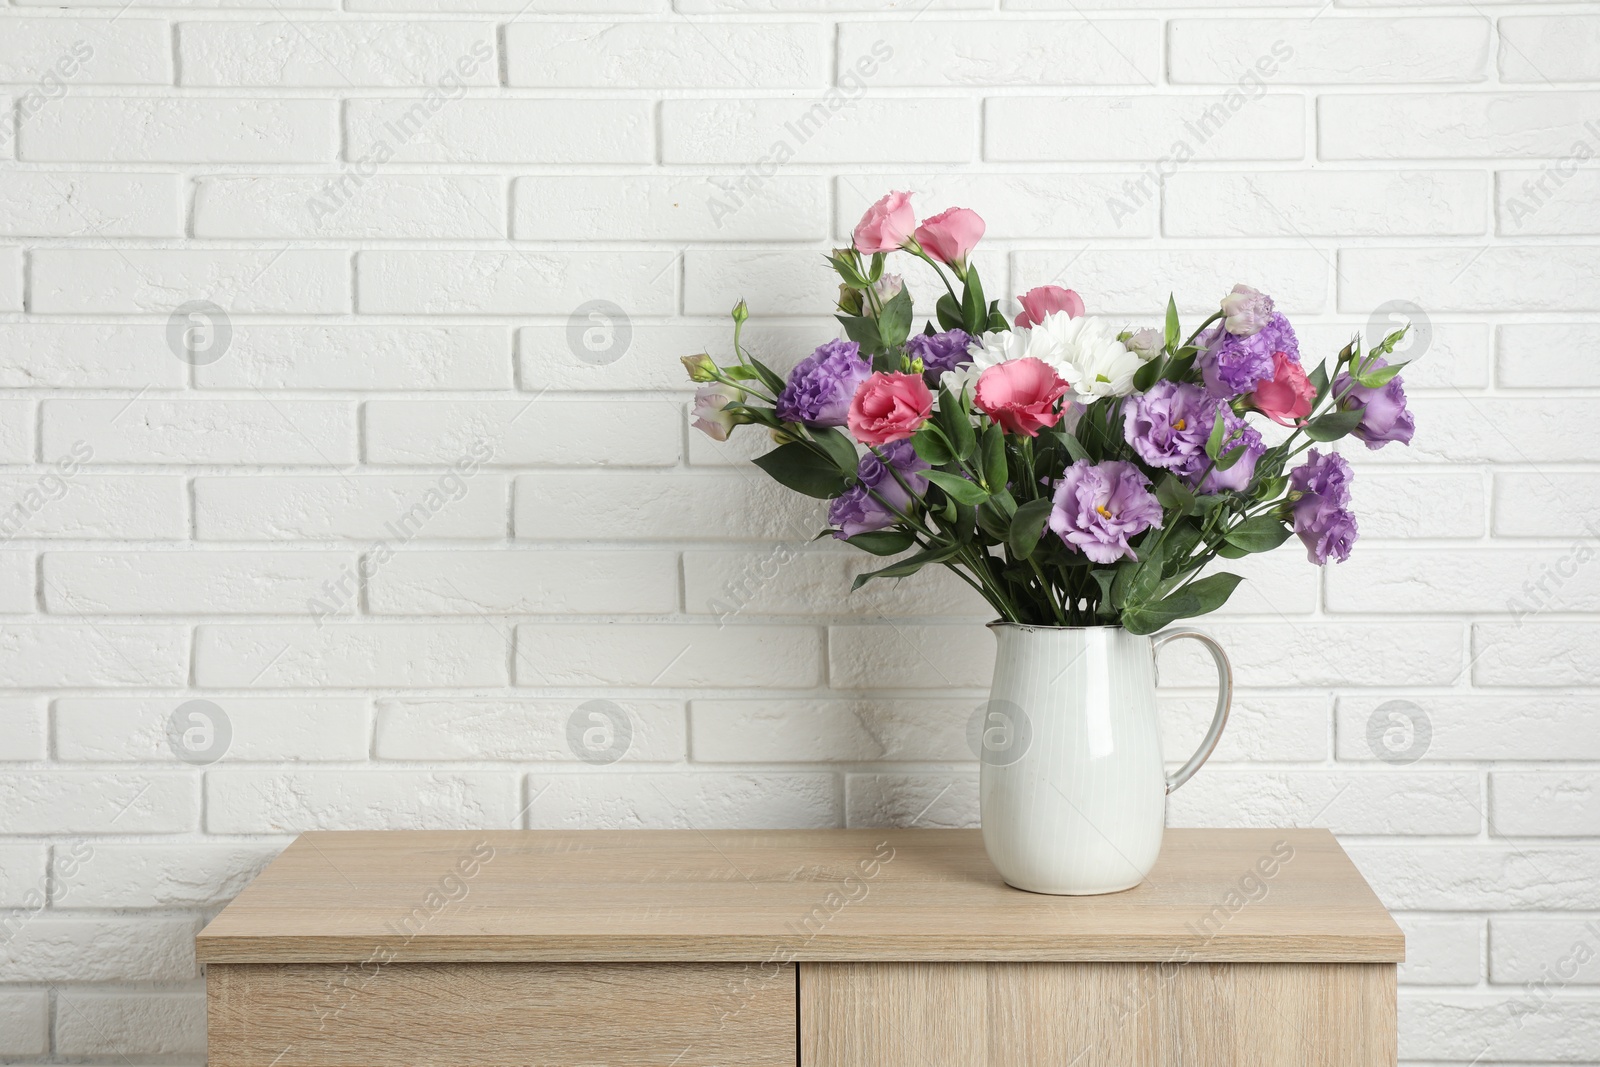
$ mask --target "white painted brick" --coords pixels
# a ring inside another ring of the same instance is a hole
[[[1559,994],[1532,1002],[1528,993],[1521,989],[1507,992],[1439,994],[1410,993],[1401,997],[1399,1055],[1404,1060],[1470,1060],[1483,1055],[1486,1049],[1500,1060],[1576,1062],[1589,1058],[1600,1045],[1600,999]],[[1537,1011],[1529,1005],[1539,1003]]]
[[[0,160],[11,160],[15,158],[15,111],[16,99],[8,94],[0,94],[0,116],[4,116],[5,122],[0,124]]]
[[[1318,695],[1235,692],[1231,703],[1228,725],[1212,758],[1216,764],[1244,761],[1290,761],[1321,762],[1328,754],[1328,698]],[[1214,692],[1183,694],[1165,690],[1157,694],[1162,733],[1162,749],[1174,771],[1198,747],[1209,727],[1216,707]]]
[[[825,505],[781,487],[757,469],[733,474],[694,475],[610,472],[603,474],[553,472],[523,475],[516,479],[514,524],[517,539],[545,541],[597,538],[620,540],[743,540],[784,539],[797,545],[809,541],[825,524]]]
[[[333,160],[339,143],[336,107],[331,101],[307,99],[251,99],[66,96],[21,126],[18,158],[29,161],[163,163],[275,163],[322,162]]]
[[[945,773],[899,774],[851,774],[846,777],[847,826],[851,828],[872,827],[893,827],[926,829],[973,828],[979,826],[978,777],[971,770]]]
[[[346,9],[353,11],[410,12],[444,12],[456,14],[502,12],[516,15],[533,14],[574,14],[593,15],[599,13],[664,13],[670,8],[670,0],[347,0]]]
[[[618,325],[602,316],[579,318],[569,326],[527,326],[518,331],[519,375],[522,387],[533,392],[580,390],[643,390],[653,392],[694,389],[678,359],[684,355],[708,351],[723,362],[733,362],[731,321],[726,318],[693,324],[657,324],[629,322],[625,346]],[[837,335],[837,322],[810,327],[765,324],[753,321],[746,324],[740,344],[774,370],[784,373],[823,341]],[[590,328],[602,331],[588,336]]]
[[[1420,389],[1479,390],[1489,385],[1489,329],[1484,323],[1436,322],[1429,318],[1424,327],[1420,322],[1396,346],[1393,361],[1410,363],[1401,379],[1409,392]],[[1366,346],[1411,323],[1411,317],[1396,308],[1378,314],[1378,309],[1372,309],[1361,322],[1331,323],[1294,323],[1303,357],[1309,361],[1319,357],[1329,362],[1354,336],[1361,336]]]
[[[1243,773],[1212,768],[1194,778],[1168,799],[1168,823],[1175,826],[1325,826],[1340,834],[1397,834],[1476,835],[1482,830],[1484,804],[1478,775],[1474,772],[1406,771],[1384,768],[1373,772],[1325,771],[1252,771]]]
[[[178,50],[184,86],[345,87],[435,86],[494,85],[498,83],[493,25],[479,23],[421,22],[345,22],[273,20],[255,24],[240,22],[184,22],[178,28]]]
[[[1505,836],[1558,837],[1593,837],[1600,834],[1600,774],[1578,772],[1526,772],[1496,771],[1490,775],[1491,827],[1495,834]]]
[[[235,324],[226,357],[194,369],[197,382],[201,387],[370,391],[508,388],[512,383],[512,331],[504,327],[446,326],[284,326]]]
[[[1555,158],[1566,154],[1577,140],[1592,138],[1585,124],[1600,106],[1600,92],[1466,92],[1404,95],[1354,93],[1322,96],[1318,102],[1318,155],[1325,160],[1362,159]]]
[[[823,87],[827,80],[828,52],[823,23],[697,22],[686,19],[666,22],[573,23],[545,21],[510,22],[505,29],[507,85],[552,88],[586,86],[613,88],[704,88],[747,89]]]
[[[29,761],[45,759],[48,733],[42,701],[34,698],[0,698],[0,762]],[[0,907],[9,906],[3,903],[6,898],[4,873],[6,864],[0,859]]]
[[[668,624],[566,625],[524,624],[517,627],[516,676],[518,685],[690,687],[808,687],[820,683],[823,652],[822,634],[817,628],[798,626],[727,626]]]
[[[1216,612],[1218,616],[1256,615],[1287,621],[1290,616],[1309,615],[1316,610],[1318,599],[1319,569],[1308,564],[1304,548],[1294,539],[1270,553],[1252,555],[1236,560],[1217,559],[1203,571],[1207,575],[1224,571],[1242,576],[1245,580]]]
[[[752,316],[808,314],[822,307],[831,307],[838,297],[837,276],[827,269],[814,251],[794,251],[691,249],[684,251],[684,311],[690,315],[726,315],[737,302],[744,299]],[[818,344],[830,338],[821,335]]]
[[[672,552],[562,551],[517,548],[506,551],[470,551],[459,549],[443,552],[402,551],[381,562],[368,557],[367,603],[372,614],[441,615],[496,613],[535,614],[670,614],[676,610],[678,599],[676,556]]]
[[[1495,376],[1497,384],[1504,387],[1564,389],[1572,387],[1587,388],[1600,387],[1600,367],[1590,361],[1572,358],[1573,353],[1592,349],[1600,343],[1600,324],[1578,323],[1565,324],[1521,323],[1497,326]]]
[[[0,475],[0,533],[9,539],[58,538],[107,540],[183,538],[187,533],[183,479],[177,476],[96,475],[77,473],[66,479],[53,467],[40,473]]]
[[[95,463],[228,464],[253,463],[331,466],[355,463],[357,454],[354,406],[344,401],[272,400],[109,400],[46,400],[42,406],[43,443],[45,455],[63,455],[78,441],[86,441],[94,450]]]
[[[23,280],[22,253],[20,249],[0,247],[0,311],[23,311]],[[8,111],[0,110],[0,115],[7,115]],[[4,98],[0,98],[0,104],[4,104]]]
[[[489,624],[370,624],[335,620],[320,628],[307,624],[265,624],[201,625],[195,632],[195,680],[199,686],[249,688],[308,688],[421,687],[499,685],[507,683],[507,646],[510,635]]]
[[[1247,623],[1221,619],[1204,618],[1193,622],[1221,643],[1232,661],[1235,684],[1244,687],[1316,687],[1349,685],[1354,676],[1364,685],[1383,686],[1451,685],[1458,679],[1464,668],[1462,625],[1411,621],[1347,623],[1280,620],[1273,623]],[[1215,671],[1210,659],[1194,642],[1179,642],[1162,652],[1158,679],[1162,685],[1204,687],[1214,685]],[[1353,674],[1353,664],[1360,664],[1358,675]]]
[[[866,11],[896,11],[915,14],[928,11],[988,9],[993,6],[990,0],[673,0],[674,11],[686,13],[712,13],[789,12],[812,13]]]
[[[175,176],[154,174],[77,173],[36,171],[0,173],[0,235],[27,237],[181,237],[184,233],[179,180]]]
[[[947,615],[989,618],[994,612],[970,587],[942,568],[928,568],[908,581],[878,580],[850,593],[855,575],[884,566],[889,561],[858,551],[808,551],[787,543],[758,552],[694,551],[684,553],[685,610],[691,614],[708,614],[724,618],[736,615],[785,615],[930,616]]]
[[[0,673],[12,687],[31,687],[120,685],[173,686],[185,684],[187,673],[187,632],[180,626],[113,625],[88,621],[81,623],[43,624],[14,623],[0,626]]]
[[[1002,9],[1008,11],[1077,11],[1081,9],[1111,9],[1115,10],[1151,8],[1174,9],[1212,9],[1217,6],[1214,0],[1086,0],[1001,0]],[[1275,0],[1246,0],[1245,3],[1228,5],[1243,7],[1262,6],[1311,8],[1316,9],[1325,5],[1314,0],[1290,0],[1286,3]]]
[[[1541,612],[1600,612],[1600,569],[1578,566],[1577,553],[1569,549],[1506,549],[1472,550],[1457,548],[1445,554],[1435,550],[1354,552],[1346,563],[1326,569],[1326,607],[1332,612],[1413,613],[1501,613],[1538,608]],[[1554,573],[1574,572],[1558,584],[1548,583],[1549,595],[1539,595],[1534,584],[1554,569]]]
[[[529,776],[527,788],[530,804],[525,818],[528,828],[548,829],[604,828],[751,829],[829,828],[840,825],[835,778],[832,774],[699,772],[631,774],[538,774]]]
[[[983,157],[992,161],[1130,161],[1145,164],[1160,160],[1170,167],[1177,158],[1204,160],[1299,160],[1305,153],[1305,108],[1303,98],[1289,94],[1260,94],[1250,95],[1237,91],[1219,95],[1179,95],[1040,97],[995,97],[986,101]]]
[[[121,249],[110,251],[49,248],[34,250],[30,257],[30,310],[40,313],[157,313],[166,315],[187,301],[209,300],[236,314],[334,314],[350,310],[349,254],[336,250],[300,250]]]
[[[1418,18],[1180,19],[1168,24],[1169,74],[1173,83],[1218,84],[1240,83],[1242,78],[1290,84],[1347,84],[1376,85],[1399,82],[1475,82],[1485,79],[1489,62],[1490,22],[1479,16]]]
[[[1399,967],[1399,980],[1402,985],[1448,986],[1474,986],[1478,984],[1484,968],[1484,921],[1478,917],[1400,915],[1393,916],[1406,936],[1406,959]]]
[[[188,981],[195,977],[194,937],[198,926],[192,918],[72,919],[39,916],[26,924],[6,943],[6,952],[0,956],[0,980],[57,983],[167,981]]]
[[[32,554],[28,552],[0,552],[0,614],[31,614],[35,608],[35,568]]]
[[[923,689],[960,688],[987,689],[993,673],[994,639],[981,624],[957,625],[890,624],[886,625],[844,625],[829,627],[829,681],[837,689],[910,688]]]
[[[1424,717],[1430,732],[1429,744],[1422,758],[1438,760],[1600,760],[1600,697],[1583,693],[1552,693],[1530,696],[1454,693],[1441,696],[1408,694],[1403,698],[1414,707],[1407,714]],[[1340,761],[1379,759],[1368,739],[1369,723],[1381,706],[1395,698],[1393,694],[1340,697],[1337,704],[1337,751]]]
[[[0,1054],[8,1056],[43,1056],[49,1052],[50,1033],[48,993],[43,990],[31,991],[0,992]]]
[[[1531,311],[1600,310],[1595,288],[1600,286],[1600,247],[1572,246],[1493,246],[1482,248],[1345,249],[1339,253],[1340,280],[1339,307],[1345,311],[1366,311],[1392,299],[1409,299],[1431,313],[1442,311]]]
[[[1323,171],[1181,172],[1166,179],[1163,203],[1163,230],[1169,236],[1216,237],[1377,235],[1382,236],[1480,234],[1485,231],[1486,174],[1469,171]]]
[[[1500,78],[1506,82],[1528,82],[1544,85],[1554,82],[1591,82],[1600,80],[1600,67],[1595,60],[1600,51],[1600,18],[1592,14],[1500,17],[1498,21]]]
[[[1482,462],[1520,464],[1600,459],[1600,436],[1569,433],[1568,427],[1579,425],[1590,405],[1582,398],[1536,399],[1524,397],[1412,397],[1407,403],[1416,416],[1417,432],[1409,446],[1392,444],[1371,451],[1353,440],[1341,447],[1359,468],[1371,464],[1396,464],[1410,462]],[[1492,420],[1492,430],[1484,425]]]
[[[92,852],[72,874],[59,876],[57,893],[75,908],[209,908],[229,903],[278,853],[280,847],[268,844],[223,845],[188,842],[181,844],[117,844],[98,841],[86,846]]]
[[[205,997],[203,992],[161,992],[157,993],[103,992],[57,989],[55,1053],[68,1056],[197,1055],[205,1052]]]
[[[1123,236],[1150,236],[1155,230],[1158,208],[1155,186],[1144,174],[1093,172],[1071,174],[1049,173],[924,173],[912,175],[901,173],[847,174],[836,177],[834,235],[842,241],[850,235],[864,208],[893,187],[913,191],[919,214],[930,215],[951,206],[964,206],[978,210],[986,223],[985,239]],[[1149,182],[1142,197],[1129,189],[1129,183]],[[1123,206],[1114,211],[1108,206],[1114,199]]]
[[[1544,687],[1600,684],[1600,664],[1593,655],[1596,640],[1600,640],[1600,624],[1581,622],[1540,622],[1519,620],[1511,623],[1478,623],[1473,626],[1473,683],[1486,686],[1520,685]]]
[[[661,103],[662,161],[668,163],[755,163],[757,172],[792,161],[806,165],[850,163],[963,163],[972,160],[977,128],[975,103],[957,99],[874,98],[863,90],[837,89],[796,99],[668,99]]]
[[[447,464],[468,453],[477,442],[487,442],[494,465],[659,467],[676,465],[680,457],[683,425],[677,403],[664,399],[633,401],[581,401],[533,397],[510,400],[414,401],[374,400],[364,406],[366,461],[375,464]]]
[[[1524,916],[1492,916],[1489,921],[1489,978],[1494,984],[1515,985],[1534,983],[1600,985],[1600,953],[1595,952],[1600,934],[1593,919],[1584,916],[1528,915]]]
[[[0,385],[9,388],[110,388],[131,389],[181,387],[186,369],[167,344],[166,324],[100,324],[21,322],[0,324],[0,349],[8,353],[0,372]]]
[[[0,844],[0,906],[7,909],[40,908],[48,894],[47,851],[43,844]]]
[[[1575,169],[1579,164],[1568,158],[1559,166],[1543,171],[1522,170],[1498,172],[1496,176],[1496,205],[1497,233],[1513,237],[1586,235],[1600,234],[1600,210],[1596,210],[1595,199],[1600,193],[1600,183],[1594,173]]]
[[[271,10],[268,0],[132,0],[129,8],[142,9],[147,7],[191,9],[224,8],[230,9],[254,7]],[[112,8],[113,12],[124,7],[125,0],[19,0],[19,6],[46,6],[67,9],[95,9]],[[331,9],[338,5],[331,0],[291,0],[279,6],[289,9]]]
[[[53,771],[13,772],[0,779],[0,797],[4,800],[8,833],[51,834],[74,833],[109,834],[173,833],[199,829],[199,789],[197,776],[182,771]]]
[[[73,84],[172,85],[173,75],[168,26],[164,21],[141,19],[117,19],[114,27],[101,20],[66,18],[0,18],[0,83],[40,83],[49,78]]]
[[[209,698],[226,715],[232,739],[223,758],[235,760],[287,761],[363,760],[367,752],[367,715],[365,699],[318,697],[272,698],[217,696]],[[69,697],[57,699],[52,706],[56,759],[68,761],[111,762],[172,760],[173,755],[167,735],[173,714],[191,695],[167,697]]]
[[[230,768],[208,772],[206,783],[206,829],[212,833],[299,833],[307,830],[512,828],[519,808],[517,775],[507,771],[353,771],[273,770]]]
[[[0,400],[0,463],[30,464],[35,454],[33,440],[34,422],[34,404],[25,400]],[[4,567],[0,565],[0,574],[4,574]],[[4,600],[4,594],[0,591],[0,601]],[[5,582],[0,577],[0,586]]]
[[[591,723],[584,706],[595,698],[520,700],[385,700],[378,703],[374,751],[378,759],[433,761],[449,760],[574,761],[584,756],[569,745],[568,731],[573,720],[586,727]],[[632,730],[629,746],[619,760],[629,762],[682,762],[686,752],[683,702],[621,696],[606,702],[625,713]]]
[[[654,132],[651,106],[646,100],[624,99],[555,100],[470,98],[441,96],[428,99],[353,99],[345,104],[346,158],[355,161],[384,157],[399,163],[648,163],[654,159]]]
[[[1205,315],[1216,309],[1217,303],[1236,283],[1254,281],[1269,288],[1280,310],[1289,313],[1322,311],[1328,304],[1332,254],[1304,248],[1254,249],[1230,247],[1203,250],[1177,249],[1148,250],[1082,249],[1069,252],[1023,251],[1011,253],[1011,273],[1017,292],[1052,283],[1076,290],[1082,296],[1090,314],[1159,314],[1172,295],[1183,313]]]
[[[366,177],[356,174],[337,177],[216,177],[199,180],[194,198],[194,236],[205,238],[435,238],[490,239],[505,237],[506,195],[499,178],[437,175],[387,175]]]
[[[887,698],[784,700],[693,700],[690,706],[691,752],[695,762],[724,763],[761,762],[765,763],[887,761],[967,761],[975,758],[965,741],[968,721],[984,701],[975,696],[970,698],[908,700]]]
[[[1593,884],[1600,875],[1600,851],[1592,847],[1461,843],[1448,845],[1408,842],[1346,844],[1345,848],[1387,907],[1398,909],[1462,911],[1466,910],[1593,909]]]
[[[893,53],[867,81],[876,86],[1120,85],[1155,85],[1159,72],[1162,47],[1159,21],[1149,19],[1093,21],[1079,18],[1061,21],[943,21],[917,19],[897,22],[841,22],[836,51],[840,71],[847,70],[859,56],[882,56],[886,50]]]
[[[1493,534],[1498,537],[1566,537],[1586,539],[1598,536],[1595,529],[1600,526],[1600,475],[1578,471],[1549,474],[1533,471],[1497,473],[1494,478]]]
[[[193,614],[308,614],[308,602],[323,595],[321,585],[337,579],[341,571],[354,566],[355,555],[326,552],[50,552],[42,556],[43,594],[47,612],[70,615],[123,614],[156,615]]]
[[[540,314],[569,315],[591,300],[609,300],[630,315],[671,314],[675,305],[676,255],[670,252],[518,252],[491,251],[368,251],[357,254],[359,310],[363,313],[430,314]]]
[[[751,178],[735,173],[716,175],[539,176],[519,178],[515,181],[513,236],[520,240],[555,241],[657,240],[666,241],[816,240],[827,237],[828,201],[825,178],[807,176],[777,175]]]
[[[504,478],[479,473],[466,480],[452,471],[439,475],[404,475],[344,477],[202,477],[194,479],[197,536],[202,539],[229,541],[333,539],[403,543],[412,539],[495,540],[505,536],[508,486]]]

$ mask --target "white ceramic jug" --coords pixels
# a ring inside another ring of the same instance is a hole
[[[1211,637],[1193,630],[1170,631],[1154,636],[1133,635],[1120,627],[1047,627],[995,622],[998,650],[991,692],[978,729],[982,834],[988,855],[1008,885],[1033,892],[1064,895],[1104,894],[1132,888],[1143,880],[1157,860],[1164,832],[1166,797],[1197,771],[1214,749],[1226,724],[1231,698],[1231,668],[1221,647]],[[1198,639],[1211,653],[1219,674],[1219,694],[1212,724],[1196,753],[1170,778],[1165,775],[1156,705],[1155,652],[1166,643],[1182,638]]]

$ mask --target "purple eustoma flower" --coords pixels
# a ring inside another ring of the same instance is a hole
[[[1295,362],[1299,362],[1297,337],[1287,319],[1280,313],[1273,313],[1263,326],[1252,335],[1242,336],[1231,333],[1220,322],[1200,336],[1201,349],[1196,361],[1207,390],[1215,399],[1229,400],[1252,391],[1260,381],[1273,379],[1275,353],[1282,352]]]
[[[1199,386],[1163,380],[1154,384],[1148,392],[1124,400],[1124,438],[1144,462],[1158,468],[1170,470],[1203,493],[1244,489],[1253,477],[1256,462],[1266,449],[1260,433],[1216,400],[1209,398]],[[1241,446],[1247,450],[1226,471],[1206,470],[1213,465],[1204,450],[1220,407],[1229,436],[1223,454]]]
[[[871,363],[861,357],[858,343],[834,339],[822,345],[795,366],[776,401],[776,411],[779,418],[788,422],[799,422],[814,426],[842,426],[846,424],[848,411],[856,390],[871,374]]]
[[[858,483],[832,502],[829,511],[829,523],[838,528],[834,536],[845,540],[860,533],[884,529],[899,521],[895,511],[905,513],[912,500],[901,480],[918,496],[926,492],[928,481],[920,472],[929,469],[929,464],[916,454],[908,439],[877,446],[877,451],[888,461],[887,465],[870,451],[861,457],[858,466]]]
[[[1270,297],[1248,286],[1236,284],[1231,292],[1222,299],[1220,306],[1224,316],[1223,324],[1229,333],[1242,337],[1249,337],[1260,331],[1270,320],[1274,313],[1274,302]]]
[[[1223,457],[1242,446],[1246,450],[1225,470],[1211,470],[1196,489],[1203,493],[1214,493],[1226,490],[1243,491],[1253,478],[1257,461],[1265,451],[1266,445],[1259,431],[1231,411],[1223,408],[1226,435],[1221,451]],[[1214,415],[1206,420],[1208,437],[1214,424]]]
[[[1402,382],[1398,376],[1376,389],[1355,384],[1347,371],[1336,376],[1333,386],[1333,396],[1344,398],[1338,404],[1343,411],[1360,410],[1363,416],[1352,434],[1364,441],[1369,449],[1375,450],[1392,441],[1408,445],[1413,436],[1415,427],[1414,415],[1409,411]],[[1388,364],[1380,358],[1370,370],[1380,369]]]
[[[961,329],[953,329],[943,333],[914,335],[906,341],[907,355],[913,359],[920,358],[923,364],[923,376],[930,388],[937,389],[942,374],[972,362],[967,350],[974,340],[971,336]]]
[[[1330,557],[1340,562],[1347,559],[1359,533],[1355,517],[1347,508],[1350,499],[1349,486],[1352,475],[1348,462],[1336,453],[1322,454],[1313,448],[1309,451],[1306,463],[1290,473],[1290,490],[1301,494],[1292,505],[1294,530],[1307,548],[1308,558],[1317,565],[1324,565]]]
[[[1080,460],[1067,468],[1055,491],[1048,525],[1068,546],[1080,550],[1093,562],[1107,565],[1123,558],[1137,559],[1128,539],[1152,527],[1162,527],[1162,506],[1148,490],[1149,481],[1132,462],[1106,461],[1096,465]]]

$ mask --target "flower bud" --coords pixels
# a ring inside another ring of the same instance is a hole
[[[681,357],[681,361],[685,367],[691,381],[698,383],[703,383],[715,381],[716,364],[707,353],[693,355]]]
[[[736,324],[742,324],[749,318],[749,314],[746,302],[742,298],[734,307],[731,313],[732,317]]]

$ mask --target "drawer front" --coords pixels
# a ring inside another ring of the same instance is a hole
[[[794,966],[729,964],[446,963],[370,964],[212,964],[207,969],[209,1067],[676,1067],[791,1067],[796,1061],[796,976]]]

